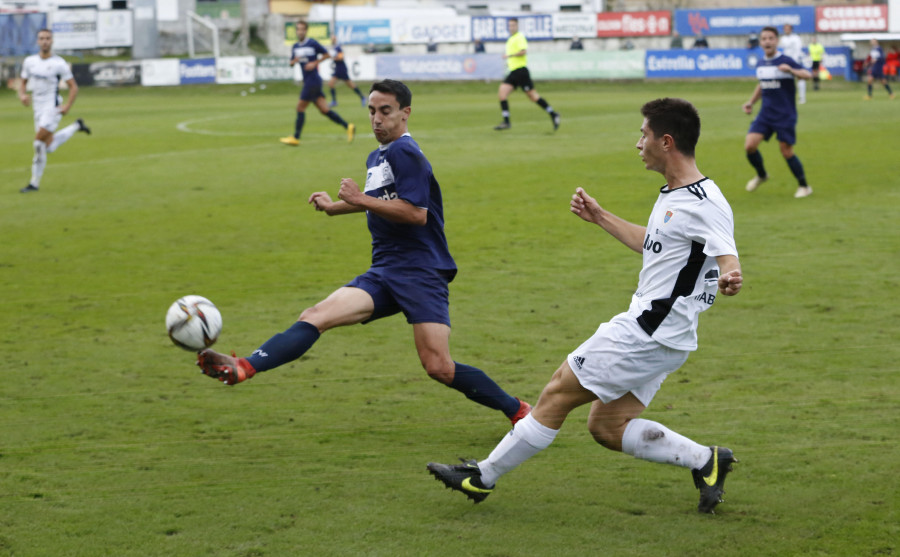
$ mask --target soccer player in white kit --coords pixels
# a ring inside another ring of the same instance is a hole
[[[570,203],[571,211],[584,220],[597,225],[643,257],[643,265],[629,309],[601,325],[593,336],[572,352],[553,375],[530,414],[516,424],[484,461],[471,460],[455,465],[428,463],[428,470],[446,485],[478,503],[491,494],[497,480],[551,444],[569,413],[578,406],[591,403],[588,428],[594,439],[606,448],[646,460],[689,468],[700,494],[698,511],[712,513],[724,492],[724,479],[736,460],[730,448],[701,445],[656,422],[639,418],[665,379],[685,362],[690,352],[697,348],[698,315],[712,305],[718,294],[734,296],[742,289],[742,275],[734,240],[732,210],[717,185],[697,169],[694,153],[701,126],[697,110],[686,100],[666,98],[649,102],[642,107],[641,137],[636,146],[647,169],[661,173],[666,178],[646,227],[630,223],[608,212],[579,186]]]
[[[793,33],[793,28],[791,24],[785,24],[783,27],[783,33],[779,40],[778,46],[783,54],[791,58],[803,66],[803,46],[802,41],[799,36]],[[806,80],[798,80],[797,85],[798,104],[805,104],[806,100]]]
[[[47,154],[53,152],[80,130],[90,135],[90,130],[81,119],[56,132],[62,117],[68,113],[78,96],[78,86],[68,65],[62,58],[52,53],[53,35],[49,29],[41,29],[37,34],[39,53],[26,57],[22,65],[19,99],[25,107],[32,105],[34,114],[35,136],[33,143],[34,151],[31,180],[20,192],[25,193],[38,191],[47,160]],[[60,81],[67,83],[69,91],[64,105],[59,91]],[[31,84],[31,98],[27,93],[27,83]]]

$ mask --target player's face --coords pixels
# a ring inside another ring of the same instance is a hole
[[[643,161],[646,169],[662,172],[664,165],[662,139],[655,137],[653,131],[649,128],[647,119],[645,118],[640,128],[641,136],[636,146]]]
[[[369,101],[368,105],[371,125],[375,136],[378,142],[385,145],[401,137],[407,130],[407,121],[411,111],[411,107],[400,108],[396,96],[374,90],[369,96]]]
[[[778,42],[778,38],[776,34],[771,31],[763,31],[760,35],[759,39],[760,41],[760,45],[763,49],[766,56],[769,57],[773,56],[777,52]]]
[[[512,35],[518,32],[518,22],[514,20],[508,20],[508,30],[510,35]]]
[[[308,29],[306,25],[302,24],[296,24],[296,33],[298,42],[305,40],[307,33]]]
[[[52,48],[52,44],[53,40],[51,32],[43,31],[38,34],[37,39],[39,50],[42,54],[46,54],[50,52]]]

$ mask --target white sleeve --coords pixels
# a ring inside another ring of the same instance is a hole
[[[686,232],[691,239],[704,244],[704,253],[712,258],[723,255],[738,255],[734,238],[734,222],[732,212],[728,206],[723,207],[717,203],[707,200],[700,204],[699,210],[692,213],[689,226]]]
[[[59,61],[59,74],[62,81],[67,81],[73,78],[73,74],[69,65],[69,64],[60,58]]]

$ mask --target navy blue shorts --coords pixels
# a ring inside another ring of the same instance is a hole
[[[443,323],[450,327],[449,306],[449,284],[455,276],[456,271],[443,271],[432,269],[404,269],[379,267],[370,269],[365,273],[355,278],[344,286],[359,288],[367,292],[374,300],[374,310],[371,317],[365,323],[402,312],[410,324],[423,323]]]
[[[306,101],[313,103],[320,97],[324,97],[322,90],[322,83],[312,84],[307,85],[304,81],[304,84],[300,94],[300,99]]]
[[[789,145],[794,145],[796,141],[795,125],[787,126],[775,126],[757,119],[752,122],[748,133],[757,133],[762,134],[764,139],[768,141],[774,133],[778,140]]]
[[[351,79],[349,75],[348,69],[346,65],[336,65],[334,69],[333,76],[334,77],[340,80],[347,81]]]

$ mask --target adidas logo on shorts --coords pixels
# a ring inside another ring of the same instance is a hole
[[[581,371],[585,358],[580,356],[576,356],[572,358],[576,366]]]

